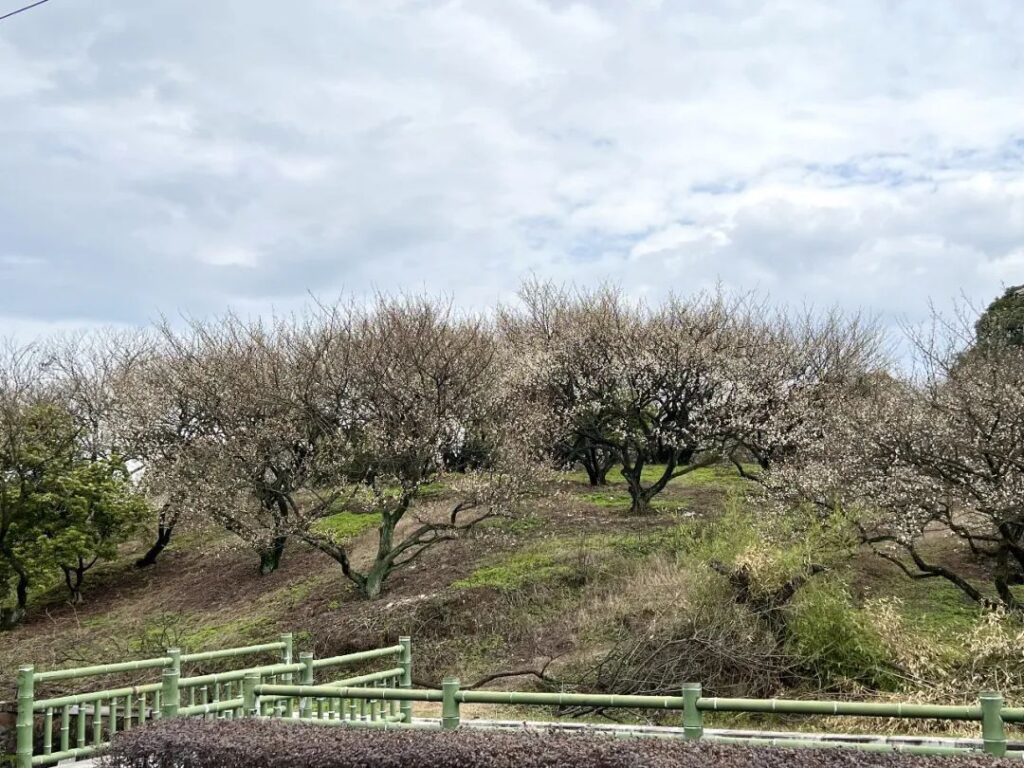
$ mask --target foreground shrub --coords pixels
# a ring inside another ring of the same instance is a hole
[[[874,691],[898,691],[902,682],[885,641],[866,614],[855,606],[846,586],[838,580],[823,580],[808,585],[794,600],[787,623],[788,649],[799,661],[817,689],[855,690],[862,686]]]
[[[617,694],[677,695],[682,682],[701,681],[707,695],[761,697],[778,695],[795,664],[755,613],[725,597],[727,590],[721,577],[702,566],[688,569],[669,559],[651,558],[629,578],[628,589],[616,584],[605,587],[605,593],[586,608],[580,622],[586,622],[595,640],[605,643],[608,650],[586,667],[577,680],[580,689]]]
[[[706,768],[757,768],[768,765],[795,768],[886,766],[964,768],[968,766],[1010,766],[1011,761],[961,757],[925,758],[830,749],[761,749],[656,739],[616,739],[608,736],[533,732],[501,732],[464,729],[456,732],[404,731],[380,731],[261,720],[215,721],[173,719],[117,735],[103,763],[106,768],[359,768],[576,768]]]

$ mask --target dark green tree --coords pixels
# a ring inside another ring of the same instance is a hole
[[[991,343],[999,343],[1017,346],[1024,346],[1024,284],[1007,288],[1003,295],[992,302],[978,319],[975,325],[976,342],[980,344]]]
[[[56,404],[42,400],[34,402],[5,403],[0,458],[0,628],[7,629],[19,623],[26,613],[29,589],[35,582],[50,583],[62,570],[73,602],[81,602],[81,588],[85,572],[100,559],[115,554],[117,545],[126,539],[145,514],[145,503],[132,487],[125,466],[117,457],[91,457],[81,451],[80,432],[70,414]]]

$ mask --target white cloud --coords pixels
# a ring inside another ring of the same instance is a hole
[[[1024,117],[1019,40],[1024,38],[1024,8],[1015,0],[824,4],[790,0],[654,2],[316,0],[287,8],[264,1],[94,3],[47,5],[0,24],[0,175],[0,220],[5,252],[36,261],[28,269],[0,263],[0,313],[30,328],[53,323],[144,322],[159,312],[215,313],[229,302],[253,312],[347,289],[398,288],[452,291],[461,302],[481,305],[508,295],[527,272],[583,282],[612,279],[643,296],[696,289],[716,282],[768,289],[787,300],[843,303],[913,317],[962,291],[984,303],[1005,283],[1024,282]]]
[[[259,262],[259,255],[253,250],[241,245],[222,245],[202,249],[198,255],[198,260],[203,263],[214,266],[236,266],[248,268],[256,268]]]

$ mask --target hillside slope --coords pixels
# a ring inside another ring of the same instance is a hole
[[[437,546],[412,567],[393,576],[382,599],[361,601],[334,561],[300,543],[290,543],[278,572],[259,577],[255,556],[226,534],[206,531],[179,537],[154,567],[139,572],[132,567],[136,550],[90,574],[84,606],[69,606],[58,588],[36,600],[25,625],[0,637],[0,699],[10,697],[16,666],[31,662],[41,669],[158,654],[171,645],[193,650],[262,642],[284,631],[295,632],[297,648],[325,656],[391,643],[400,635],[412,635],[414,647],[414,683],[435,686],[445,674],[457,674],[465,683],[522,688],[540,684],[594,684],[594,666],[617,638],[642,635],[690,605],[731,604],[728,589],[712,581],[694,582],[692,556],[686,547],[715,528],[729,509],[744,505],[749,485],[728,466],[704,469],[674,481],[658,499],[652,516],[630,516],[625,486],[611,477],[609,487],[589,488],[582,473],[566,473],[560,481],[538,489],[525,517],[489,521],[461,540]],[[907,617],[927,638],[941,637],[958,622],[967,627],[976,615],[975,609],[942,585],[911,582],[878,558],[865,558],[853,571],[848,593],[867,601],[879,594],[899,594]],[[672,656],[693,659],[680,673],[707,681],[732,676],[756,690],[762,670],[721,669],[721,657],[702,662],[699,645],[707,639],[695,636]],[[330,523],[350,533],[355,562],[369,556],[375,546],[373,519],[342,513]],[[434,488],[421,505],[444,508],[445,490]]]
[[[260,641],[283,631],[297,632],[319,654],[336,653],[381,642],[408,631],[418,642],[419,675],[489,670],[526,659],[537,642],[515,642],[522,629],[508,633],[511,607],[546,603],[554,615],[563,598],[570,599],[609,547],[609,538],[637,541],[691,517],[716,515],[728,489],[736,487],[739,480],[723,469],[673,483],[658,501],[656,514],[641,518],[627,516],[628,498],[621,483],[598,489],[587,487],[582,476],[568,473],[562,483],[540,489],[527,516],[489,521],[464,539],[437,546],[412,567],[393,575],[381,600],[361,601],[331,559],[299,542],[290,542],[278,572],[259,577],[254,556],[228,534],[208,530],[179,536],[151,569],[133,569],[138,547],[126,548],[120,560],[97,567],[88,577],[83,606],[68,605],[61,587],[35,599],[26,623],[1,637],[0,674],[8,684],[18,664],[30,662],[45,668],[87,660],[97,661],[156,651],[173,644],[192,649]],[[368,556],[375,544],[374,520],[342,515],[341,524],[358,531],[351,539],[355,562]],[[534,615],[531,630],[544,634],[546,610]],[[443,488],[421,504],[444,506]],[[494,648],[494,637],[507,637],[512,641]],[[435,669],[434,659],[453,665]],[[487,661],[473,658],[486,651]]]

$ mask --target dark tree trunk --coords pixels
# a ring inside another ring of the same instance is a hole
[[[267,575],[273,572],[279,567],[280,561],[284,551],[287,540],[287,536],[278,536],[268,548],[259,551],[260,561],[259,571],[260,575]]]
[[[404,498],[396,509],[390,512],[382,512],[380,526],[378,530],[378,549],[373,563],[367,572],[356,571],[351,566],[346,548],[331,541],[308,535],[302,536],[303,540],[316,547],[339,563],[346,578],[353,583],[361,596],[367,599],[375,599],[381,595],[385,581],[396,570],[395,558],[397,554],[394,542],[395,529],[407,510],[410,502],[410,498]]]
[[[161,523],[158,527],[157,537],[155,542],[144,555],[135,562],[135,568],[144,568],[154,565],[159,556],[169,544],[174,528],[174,524],[166,525]]]
[[[375,563],[374,567],[365,574],[361,584],[357,585],[362,595],[367,599],[372,600],[379,597],[383,589],[383,583],[389,572],[388,566],[380,563]]]
[[[0,607],[0,630],[8,630],[12,629],[22,621],[26,613],[27,608],[28,580],[27,576],[23,573],[19,573],[16,589],[16,605],[8,608]]]
[[[1010,552],[1008,546],[1001,546],[998,553],[995,571],[993,577],[996,591],[1004,606],[1011,611],[1020,612],[1024,606],[1016,597],[1009,586],[1015,582],[1018,575],[1012,572],[1009,556]]]
[[[581,452],[579,460],[587,473],[589,484],[593,486],[607,486],[607,474],[614,463],[614,457],[610,452],[602,450],[590,444]]]
[[[644,515],[651,512],[651,500],[653,496],[650,490],[643,487],[639,477],[639,472],[628,474],[624,473],[631,499],[630,514],[637,515]]]
[[[642,474],[647,458],[639,455],[634,462],[630,463],[628,457],[624,458],[621,473],[626,480],[631,500],[630,513],[640,515],[650,514],[651,510],[651,502],[654,497],[663,490],[671,479],[677,465],[677,455],[673,454],[669,458],[661,475],[653,484],[645,488],[642,482]]]
[[[98,556],[86,563],[80,555],[77,559],[77,565],[71,566],[62,565],[61,567],[64,573],[66,586],[67,586],[70,594],[69,601],[71,605],[78,605],[84,602],[83,596],[81,590],[85,574],[98,560]]]

